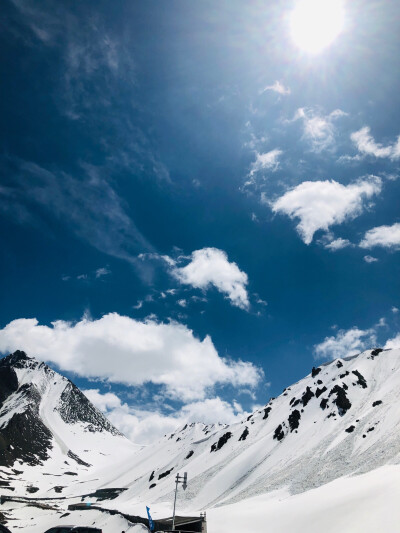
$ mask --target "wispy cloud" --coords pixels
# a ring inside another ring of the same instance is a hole
[[[370,255],[365,255],[363,258],[366,263],[371,263],[378,262],[378,260],[377,258]]]
[[[322,230],[327,231],[333,225],[340,224],[361,214],[365,207],[365,200],[377,194],[381,191],[382,182],[380,178],[375,176],[371,176],[346,186],[333,180],[329,181],[306,181],[292,189],[270,204],[274,213],[286,214],[292,219],[301,219],[296,228],[304,243],[311,244],[315,231]]]
[[[290,122],[294,122],[300,120],[303,122],[303,138],[310,143],[312,150],[316,152],[320,152],[326,149],[333,147],[335,139],[335,128],[334,123],[337,119],[348,115],[344,111],[337,109],[327,115],[318,114],[315,110],[307,108],[299,108]]]
[[[259,92],[263,93],[267,91],[272,91],[278,93],[278,94],[283,96],[291,94],[291,89],[288,87],[286,87],[278,80],[271,85],[267,86],[262,90]]]
[[[391,226],[382,226],[376,227],[371,229],[366,232],[363,239],[360,243],[360,247],[368,249],[370,248],[377,247],[396,249],[396,250],[400,248],[400,223],[396,223]]]
[[[356,146],[359,152],[366,155],[371,155],[377,158],[388,158],[392,160],[396,160],[400,158],[400,136],[398,137],[396,142],[385,146],[375,141],[371,134],[370,127],[366,126],[351,134],[351,139]]]
[[[36,220],[39,216],[37,207],[63,222],[65,226],[76,234],[82,239],[104,253],[135,263],[138,251],[151,251],[153,248],[136,226],[134,222],[126,212],[123,202],[103,174],[103,169],[87,165],[82,166],[77,177],[61,171],[50,171],[34,163],[14,159],[13,163],[17,168],[15,172],[12,199],[13,205],[30,213]],[[10,195],[3,200],[10,203]],[[3,201],[0,195],[0,206]],[[23,218],[18,222],[25,223]],[[30,222],[29,217],[26,222]]]

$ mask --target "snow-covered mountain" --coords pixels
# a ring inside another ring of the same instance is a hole
[[[10,475],[9,483],[19,494],[37,492],[43,487],[51,491],[49,478],[57,479],[56,485],[58,493],[63,483],[59,479],[78,481],[82,475],[92,472],[109,461],[114,461],[113,455],[116,449],[127,455],[137,452],[137,447],[129,441],[90,403],[86,397],[72,382],[51,369],[45,364],[29,357],[22,351],[18,351],[0,360],[0,468],[8,467]]]
[[[367,473],[386,465],[400,464],[400,350],[385,350],[375,349],[350,357],[333,361],[312,369],[308,376],[285,389],[279,397],[270,399],[266,405],[239,423],[231,425],[206,425],[199,423],[187,425],[149,446],[135,446],[120,434],[71,382],[45,365],[19,352],[0,360],[0,475],[14,495],[27,496],[35,489],[39,497],[54,497],[60,492],[71,501],[89,501],[128,513],[149,504],[165,513],[172,503],[175,473],[188,471],[189,488],[179,493],[179,509],[188,512],[204,510],[275,494],[299,495],[348,476]],[[117,491],[111,505],[96,489],[124,489]]]

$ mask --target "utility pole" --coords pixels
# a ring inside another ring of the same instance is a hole
[[[172,530],[174,531],[175,529],[175,512],[176,508],[177,492],[179,483],[181,483],[184,490],[186,490],[187,486],[187,472],[184,472],[184,476],[180,476],[179,473],[176,476],[175,481],[176,485],[174,501],[173,514]]]

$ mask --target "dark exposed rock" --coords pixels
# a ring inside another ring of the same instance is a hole
[[[149,478],[149,482],[150,482],[154,479],[155,473],[155,471],[153,470]]]
[[[185,460],[186,460],[193,456],[194,452],[193,450],[190,450],[185,458]]]
[[[70,450],[69,450],[67,454],[67,456],[74,460],[79,464],[83,466],[90,467],[91,465],[83,460],[78,456]]]
[[[345,390],[339,385],[335,385],[330,392],[329,396],[336,394],[336,396],[333,401],[337,406],[339,415],[342,416],[351,408],[351,403],[347,397]]]
[[[348,386],[344,383],[342,383],[342,387],[346,390],[348,390]]]
[[[311,376],[314,377],[318,375],[321,371],[321,368],[317,367],[313,367],[312,369]]]
[[[325,386],[322,388],[317,388],[316,392],[315,393],[316,398],[317,398],[322,394],[327,391],[327,388]]]
[[[364,377],[359,371],[355,370],[353,370],[352,373],[357,376],[358,379],[357,384],[358,384],[363,388],[367,388],[367,383]]]
[[[32,494],[37,492],[38,490],[39,492],[39,488],[34,486],[28,486],[26,489],[26,490],[28,493],[32,493]]]
[[[377,348],[371,351],[371,356],[373,356],[372,358],[378,355],[382,352],[383,352],[383,349],[379,348]]]
[[[322,399],[320,403],[320,406],[324,411],[325,409],[328,405],[328,399],[324,398],[326,399]]]
[[[280,441],[284,438],[285,434],[284,434],[282,425],[280,424],[275,430],[273,437],[275,439],[279,441]]]
[[[150,485],[149,488],[150,489],[154,488],[155,486],[156,488],[156,483],[154,483]]]
[[[158,478],[159,480],[162,479],[170,474],[174,469],[174,467],[170,468],[172,469],[167,470],[159,475]]]
[[[369,432],[374,431],[375,427],[371,427],[366,431]]]
[[[66,487],[60,486],[55,486],[54,489],[55,492],[58,493],[62,493],[62,490]]]
[[[347,376],[349,375],[349,371],[344,372],[346,373],[340,374],[339,378],[342,379]]]
[[[292,412],[289,416],[288,420],[290,429],[292,431],[298,428],[299,427],[299,423],[301,416],[300,412],[296,409],[292,411]]]
[[[246,439],[249,434],[249,431],[247,427],[246,426],[243,432],[239,438],[238,440],[241,441],[247,440]]]
[[[302,396],[302,400],[303,406],[306,406],[314,395],[314,394],[310,388],[307,385],[306,390]]]
[[[269,414],[271,411],[271,407],[266,407],[265,409],[264,407],[264,412],[263,419],[267,419]]]
[[[252,414],[247,417],[247,421],[249,421],[252,417],[253,415]]]
[[[372,407],[375,407],[383,403],[381,400],[380,400],[373,402]]]
[[[317,384],[320,385],[324,384],[323,383],[323,381],[319,379],[318,381],[317,379]]]
[[[336,364],[337,368],[339,368],[343,367],[343,364],[339,359]]]
[[[213,452],[220,450],[232,436],[232,434],[231,432],[227,432],[219,438],[218,442],[213,444],[210,451]]]
[[[346,432],[351,433],[354,431],[355,427],[356,426],[352,425],[345,429]]]

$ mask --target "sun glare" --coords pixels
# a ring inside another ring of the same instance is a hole
[[[317,54],[330,45],[342,31],[344,26],[344,8],[342,0],[299,0],[290,16],[290,23],[291,35],[294,42],[302,51],[312,54]]]

